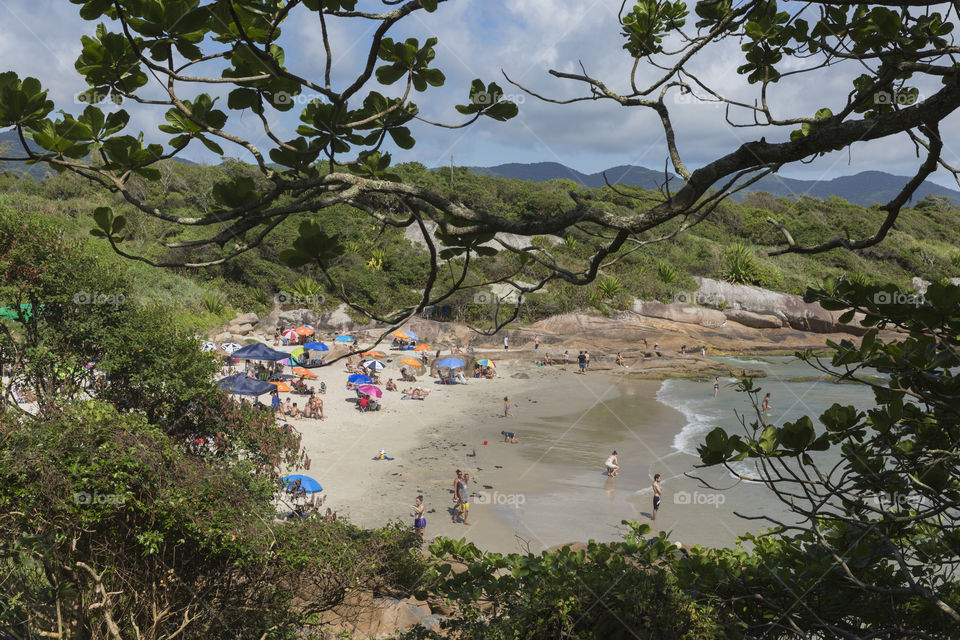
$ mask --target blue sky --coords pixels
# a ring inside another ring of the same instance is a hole
[[[564,106],[540,102],[506,83],[500,70],[527,87],[559,99],[585,95],[583,86],[549,76],[547,70],[577,71],[581,61],[589,73],[617,90],[626,91],[631,61],[621,47],[617,17],[621,0],[450,0],[432,14],[417,12],[392,34],[394,38],[438,36],[437,64],[447,75],[447,85],[413,97],[426,118],[453,124],[464,120],[452,107],[465,102],[472,78],[498,82],[520,105],[520,116],[504,124],[483,119],[474,126],[460,130],[437,129],[420,123],[412,129],[418,144],[413,150],[394,152],[395,161],[418,161],[430,166],[448,165],[452,154],[456,165],[486,166],[510,162],[559,162],[588,173],[627,163],[662,170],[666,153],[659,121],[651,111],[596,100]],[[96,25],[79,19],[78,6],[62,1],[0,0],[0,68],[40,78],[60,109],[80,111],[72,96],[86,88],[72,66],[80,50],[80,35],[92,32]],[[682,154],[688,167],[695,168],[736,149],[743,142],[764,136],[771,141],[787,138],[789,129],[731,128],[724,120],[724,111],[711,104],[687,103],[675,97],[670,104]],[[872,169],[912,175],[918,162],[912,146],[905,137],[894,144],[889,141],[855,145],[850,152],[835,153],[813,163],[785,168],[782,175],[808,179],[825,179]],[[850,88],[850,78],[861,70],[834,68],[827,73],[814,73],[774,89],[770,94],[778,116],[808,116],[820,107],[841,104]],[[316,18],[304,13],[286,27],[282,42],[293,70],[317,79],[323,67],[323,53]],[[708,52],[694,69],[727,94],[752,103],[757,91],[736,74],[739,50],[736,43],[728,43]],[[368,22],[342,21],[330,25],[334,49],[334,83],[346,81],[363,61],[371,27]],[[163,141],[169,138],[155,129],[162,121],[163,109],[126,105],[136,128],[144,130],[148,139]],[[230,116],[236,132],[264,142],[255,118],[248,114]],[[960,139],[956,116],[943,125],[946,161],[960,163],[950,141]],[[280,134],[292,137],[296,116],[278,119],[273,125]],[[196,160],[216,160],[204,151],[191,147],[185,155]],[[373,10],[383,6],[378,0],[359,0],[359,8]],[[943,170],[932,178],[943,185],[957,187]],[[658,75],[654,68],[640,68],[639,78],[648,81]],[[747,121],[747,114],[733,112],[734,120]],[[391,88],[377,88],[388,96]],[[238,150],[227,154],[242,157]]]

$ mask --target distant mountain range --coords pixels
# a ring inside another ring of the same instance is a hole
[[[735,198],[739,200],[748,192],[767,192],[775,196],[790,197],[806,196],[823,199],[835,196],[863,206],[886,203],[894,197],[910,178],[879,171],[866,171],[850,176],[844,176],[827,180],[804,180],[771,175],[760,180],[737,194]],[[636,166],[617,166],[598,173],[586,174],[559,163],[546,162],[525,164],[513,163],[487,167],[468,167],[474,174],[544,182],[559,178],[572,180],[587,187],[601,187],[605,185],[604,173],[611,184],[637,186],[647,189],[658,189],[665,179],[664,172]],[[960,191],[950,189],[926,180],[917,190],[914,200],[921,199],[929,194],[948,198],[955,204],[960,205]],[[676,190],[682,183],[682,179],[670,173],[671,188]]]

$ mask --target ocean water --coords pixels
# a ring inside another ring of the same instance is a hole
[[[712,381],[674,379],[661,382],[654,401],[635,383],[611,381],[597,375],[580,390],[570,389],[562,411],[519,420],[515,423],[522,436],[520,475],[514,487],[498,486],[498,491],[523,493],[522,502],[493,505],[492,513],[521,536],[543,547],[572,540],[614,540],[623,537],[622,520],[643,521],[685,543],[718,546],[732,545],[740,534],[768,529],[771,522],[744,518],[766,516],[783,521],[792,517],[771,492],[761,483],[739,481],[722,467],[701,468],[697,448],[711,430],[720,425],[730,434],[742,432],[741,417],[749,424],[757,418],[746,394],[734,390],[735,379],[721,379],[719,396],[714,399]],[[776,425],[808,414],[819,429],[818,417],[834,403],[866,409],[874,405],[872,390],[864,386],[809,379],[818,372],[791,357],[763,357],[726,358],[732,364],[765,371],[768,377],[756,380],[763,393],[770,392],[772,409],[765,419]],[[662,473],[663,499],[657,522],[652,522],[652,478]],[[615,448],[620,454],[621,471],[617,479],[604,476],[602,461]],[[735,471],[752,478],[757,473],[753,464],[745,460],[733,466]],[[834,451],[816,455],[814,460],[828,464],[838,456]],[[532,477],[550,479],[547,487],[525,487]]]
[[[767,377],[755,379],[755,385],[761,389],[759,400],[767,393],[771,394],[771,411],[765,416],[768,423],[779,425],[806,416],[810,417],[819,431],[819,416],[834,404],[853,405],[862,411],[874,405],[873,391],[862,385],[845,383],[837,384],[828,377],[820,380],[808,380],[812,376],[819,376],[820,372],[796,358],[785,356],[771,357],[728,357],[719,359],[731,365],[763,370]],[[712,378],[709,382],[698,382],[685,379],[664,380],[657,394],[657,400],[683,414],[687,424],[674,436],[672,445],[675,451],[697,457],[697,448],[714,428],[721,426],[730,434],[743,433],[742,421],[749,425],[758,419],[748,394],[736,390],[737,379],[721,377],[719,394],[714,398]]]

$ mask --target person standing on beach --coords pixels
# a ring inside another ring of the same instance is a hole
[[[704,358],[706,357],[706,350],[705,346],[701,346],[700,351],[701,357]]]
[[[569,362],[569,351],[565,350],[562,357],[563,358],[563,362],[564,370],[566,370],[566,368]]]
[[[504,397],[504,417],[507,418],[512,417],[512,414],[510,410],[510,403],[508,397]]]
[[[411,515],[414,519],[414,528],[422,544],[424,540],[424,533],[426,522],[424,514],[425,508],[422,495],[418,495],[414,505],[409,505],[413,511]]]
[[[540,344],[540,340],[539,336],[535,336],[534,341],[534,349],[538,351]]]
[[[771,411],[770,398],[771,394],[767,393],[764,398],[762,404],[762,410],[764,413],[768,413]]]
[[[585,362],[585,370],[589,368],[590,360],[590,356],[589,351],[585,350],[584,352]]]
[[[457,497],[458,505],[458,513],[461,518],[464,525],[468,524],[469,506],[469,474],[464,474],[463,478],[458,483]]]
[[[662,492],[662,488],[660,482],[661,478],[661,474],[655,474],[652,487],[653,489],[653,508],[652,519],[655,524],[660,504],[661,504]]]
[[[503,340],[503,342],[504,350],[508,350],[509,346],[508,336],[504,335]]]
[[[586,364],[586,358],[583,351],[580,351],[578,358],[579,374],[585,374]]]
[[[459,485],[462,480],[462,471],[457,468],[455,478],[453,484],[453,501],[454,505],[453,512],[453,522],[455,523],[457,519],[459,507]]]
[[[719,390],[719,376],[716,376],[713,384],[714,394],[714,398],[717,398]]]

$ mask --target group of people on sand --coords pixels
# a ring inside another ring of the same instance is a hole
[[[286,417],[297,419],[303,418],[325,420],[326,416],[324,415],[323,402],[316,393],[312,392],[305,405],[302,409],[298,407],[298,403],[292,402],[289,396],[281,403],[278,392],[273,390],[271,393],[271,407],[279,421]]]
[[[408,399],[423,400],[430,394],[431,390],[419,387],[410,387],[412,388],[407,388],[402,391],[402,399]]]

